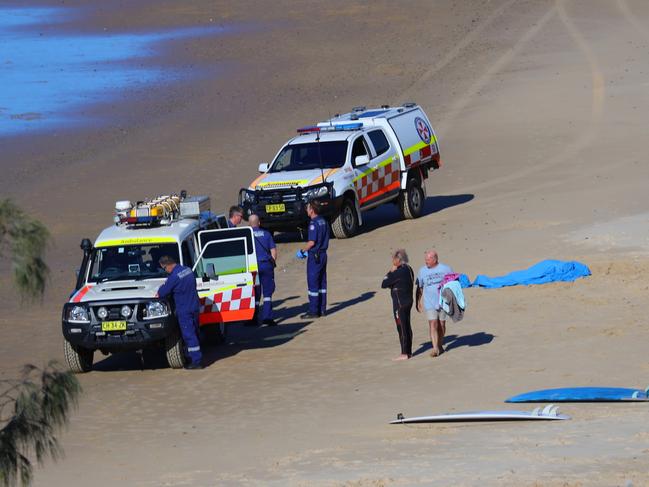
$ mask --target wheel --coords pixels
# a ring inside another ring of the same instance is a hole
[[[401,194],[400,201],[400,211],[403,218],[410,219],[418,218],[422,215],[425,199],[423,190],[420,182],[417,178],[412,178],[407,182],[406,191]]]
[[[340,212],[333,221],[331,226],[334,236],[339,239],[349,238],[355,235],[358,231],[359,221],[354,202],[350,199],[346,199],[343,203]]]
[[[179,369],[183,368],[185,364],[184,343],[178,329],[175,329],[170,335],[165,338],[165,348],[167,361],[169,366],[174,369]]]
[[[205,341],[207,345],[214,346],[224,344],[226,340],[226,327],[224,323],[215,324],[203,325],[201,328],[203,332],[203,336]]]
[[[94,351],[95,350],[82,348],[71,344],[66,340],[64,340],[64,353],[66,362],[70,370],[75,373],[84,373],[92,370]]]

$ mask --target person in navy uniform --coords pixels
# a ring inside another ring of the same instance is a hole
[[[326,315],[327,279],[327,251],[330,237],[329,232],[329,223],[320,215],[321,207],[319,201],[311,201],[307,206],[307,214],[311,220],[308,227],[308,242],[306,247],[298,251],[298,257],[301,258],[307,257],[307,279],[309,302],[309,311],[301,316],[304,318],[314,318]]]
[[[247,220],[252,228],[255,242],[255,247],[257,256],[259,285],[255,285],[255,294],[258,300],[259,300],[263,293],[263,304],[261,308],[261,325],[276,326],[272,312],[272,295],[275,290],[275,284],[274,269],[277,257],[277,249],[273,237],[267,230],[260,228],[260,221],[258,215],[252,213]]]
[[[202,354],[198,336],[199,332],[199,314],[200,304],[197,292],[195,276],[192,270],[185,266],[177,264],[173,257],[166,255],[159,258],[159,264],[169,275],[166,281],[158,290],[157,296],[163,298],[172,296],[175,304],[175,310],[182,337],[186,346],[190,361],[184,368],[191,369],[202,369]]]
[[[244,210],[239,206],[232,206],[229,210],[229,218],[227,221],[227,228],[236,228],[241,222],[243,218]]]

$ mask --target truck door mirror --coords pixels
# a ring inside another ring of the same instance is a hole
[[[258,171],[261,173],[263,173],[267,172],[269,168],[269,164],[267,163],[260,163],[258,167]]]
[[[365,165],[369,163],[369,156],[367,155],[360,155],[356,157],[354,161],[354,165],[357,166]]]
[[[213,263],[208,263],[206,266],[206,272],[207,276],[211,279],[218,279],[218,275],[217,277],[215,270],[215,267]]]

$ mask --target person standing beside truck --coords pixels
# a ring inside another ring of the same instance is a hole
[[[199,332],[199,320],[200,303],[196,287],[196,281],[193,271],[188,267],[176,263],[173,257],[164,254],[159,260],[160,265],[169,275],[166,281],[158,290],[157,296],[163,298],[172,296],[175,304],[175,310],[181,334],[191,361],[184,367],[188,369],[202,369],[202,354],[198,336]]]
[[[257,255],[259,285],[255,286],[255,293],[258,301],[263,294],[263,304],[261,307],[261,325],[276,326],[272,312],[272,296],[275,290],[275,284],[274,269],[276,265],[277,253],[276,245],[272,236],[267,230],[260,228],[260,221],[258,215],[252,213],[247,220],[252,227]]]
[[[229,210],[229,218],[227,222],[227,228],[233,228],[238,227],[241,222],[243,218],[244,210],[239,206],[232,206]]]
[[[453,272],[451,268],[445,264],[439,262],[438,253],[433,249],[425,251],[425,264],[419,271],[417,279],[417,310],[421,313],[422,305],[428,321],[432,348],[431,357],[436,357],[440,355],[444,352],[443,345],[446,329],[446,322],[447,316],[443,309],[441,309],[439,302],[439,293],[441,285],[445,275]]]
[[[307,204],[307,213],[310,219],[308,227],[308,241],[305,248],[298,250],[297,256],[302,259],[307,257],[307,282],[309,301],[309,311],[300,317],[305,318],[317,318],[326,314],[327,280],[327,252],[329,241],[329,223],[320,215],[321,207],[320,203],[314,200]]]

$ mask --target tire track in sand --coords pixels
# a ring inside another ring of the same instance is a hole
[[[645,40],[649,40],[649,28],[639,20],[637,16],[631,10],[626,0],[617,0],[617,4],[624,17]]]
[[[605,84],[598,60],[593,50],[570,18],[565,7],[566,0],[556,0],[555,5],[504,54],[493,64],[484,73],[452,107],[449,113],[443,120],[440,133],[446,132],[458,116],[472,101],[481,89],[488,85],[494,76],[512,61],[556,14],[573,40],[586,59],[590,69],[592,86],[591,103],[591,116],[587,127],[576,139],[562,150],[540,164],[536,162],[529,167],[484,182],[453,189],[455,191],[465,193],[490,187],[499,184],[516,180],[565,162],[593,143],[596,137],[598,125],[602,118],[605,94]]]
[[[406,102],[412,93],[422,84],[427,81],[449,64],[468,46],[475,41],[482,32],[494,22],[497,18],[501,16],[504,11],[515,4],[519,0],[509,0],[504,3],[493,11],[485,20],[463,38],[450,50],[446,54],[443,58],[434,64],[418,79],[414,82],[401,94],[400,98],[401,102]]]

